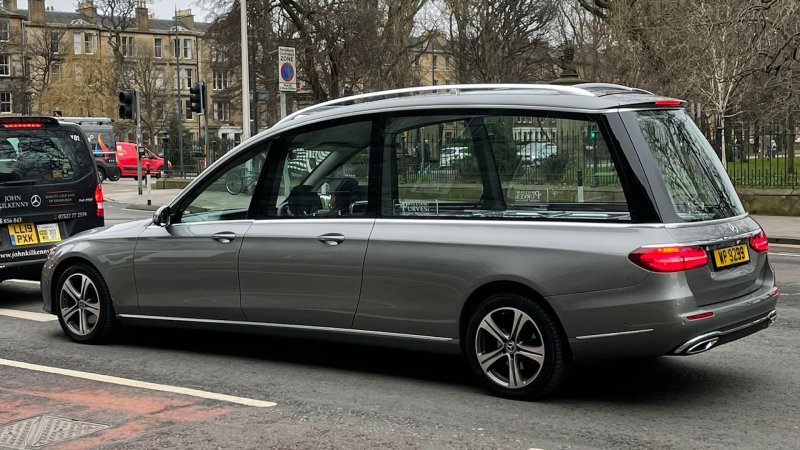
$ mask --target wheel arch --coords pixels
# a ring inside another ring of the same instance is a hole
[[[58,292],[58,284],[61,277],[67,269],[78,264],[86,265],[94,269],[102,278],[102,273],[97,266],[87,259],[77,256],[71,256],[59,262],[53,271],[52,281],[50,287],[50,297],[51,307],[53,312],[57,312]]]
[[[472,292],[463,305],[459,319],[459,341],[463,350],[467,340],[466,337],[467,328],[471,315],[486,298],[494,294],[505,293],[514,293],[522,295],[537,303],[549,313],[558,325],[559,330],[567,346],[569,347],[567,336],[560,318],[554,309],[550,304],[541,294],[531,287],[519,282],[508,280],[500,280],[487,283],[477,288]]]

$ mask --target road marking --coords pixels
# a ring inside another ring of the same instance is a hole
[[[58,320],[56,316],[51,314],[8,309],[0,308],[0,315],[5,316],[29,320],[41,322],[47,322],[54,321]]]
[[[276,406],[277,403],[223,394],[193,389],[147,382],[105,375],[59,368],[40,365],[4,359],[0,359],[0,365],[47,373],[55,374],[94,381],[131,387],[184,395],[207,399],[215,400],[261,408]]]

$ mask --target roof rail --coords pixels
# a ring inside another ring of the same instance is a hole
[[[639,93],[643,94],[654,95],[653,93],[643,89],[635,88],[630,87],[622,85],[609,83],[581,83],[572,86],[578,88],[591,92],[614,91],[624,91],[634,93]]]
[[[380,91],[343,97],[313,105],[291,114],[280,120],[278,124],[291,120],[299,116],[305,115],[315,110],[322,109],[332,106],[350,104],[363,101],[371,101],[419,94],[445,92],[455,96],[463,92],[470,91],[505,90],[544,90],[559,94],[587,96],[595,96],[590,90],[572,86],[544,84],[460,84],[458,85],[448,85],[426,86]]]

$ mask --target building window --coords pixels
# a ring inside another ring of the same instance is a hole
[[[176,38],[173,39],[173,44],[174,56],[176,59],[179,58],[180,54],[180,40]]]
[[[438,61],[438,55],[432,55],[432,69],[437,69]]]
[[[230,105],[228,102],[214,101],[213,104],[213,116],[215,120],[220,121],[230,121]]]
[[[213,71],[213,90],[223,90],[228,88],[228,71]]]
[[[53,55],[58,55],[60,52],[60,47],[62,34],[57,32],[50,32],[50,50]]]
[[[420,59],[420,57],[419,56],[414,59],[414,66],[417,68],[419,68],[421,64]]]
[[[156,70],[154,78],[154,83],[155,87],[160,89],[164,87],[164,71],[162,70]]]
[[[188,39],[184,39],[183,42],[183,58],[186,59],[192,59],[192,40]]]
[[[185,69],[185,73],[186,85],[187,88],[191,87],[193,83],[192,75],[194,70],[190,69]]]
[[[92,33],[84,33],[83,39],[84,47],[84,53],[90,55],[95,53],[95,35]]]
[[[154,56],[157,58],[162,58],[163,56],[163,39],[161,38],[155,38],[154,41]]]
[[[3,54],[1,55],[0,56],[0,76],[2,76],[6,77],[11,75],[10,70],[10,57],[7,55]]]
[[[184,113],[186,121],[187,120],[192,120],[193,118],[193,112],[191,108],[191,104],[189,99],[187,98],[185,102]]]
[[[83,42],[83,34],[79,32],[74,32],[73,35],[73,54],[78,55],[82,54]]]
[[[444,60],[444,69],[446,70],[450,70],[450,59],[447,55]]]
[[[10,40],[10,22],[7,20],[0,20],[0,41],[1,41],[5,42]]]
[[[56,63],[53,63],[51,67],[50,74],[50,80],[52,81],[56,81],[60,79],[61,75],[61,65]]]
[[[214,62],[227,62],[227,58],[224,52],[218,48],[214,47],[212,47],[211,52],[211,61]]]
[[[0,92],[0,113],[12,113],[12,99],[11,92]]]
[[[123,56],[128,57],[133,56],[134,46],[133,37],[123,36],[121,39],[121,51]]]

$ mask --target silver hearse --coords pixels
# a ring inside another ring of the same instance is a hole
[[[462,85],[394,90],[338,99],[296,112],[221,158],[151,219],[118,225],[64,240],[48,256],[42,279],[44,309],[58,316],[65,334],[75,342],[105,342],[120,324],[153,324],[246,330],[462,352],[478,378],[496,395],[537,399],[559,387],[573,359],[698,354],[768,327],[776,316],[777,290],[764,232],[743,208],[717,156],[683,109],[684,102],[623,86],[603,84],[569,85]],[[529,142],[552,142],[554,152],[535,166],[522,160],[517,149]],[[465,148],[457,160],[436,164],[447,148]],[[414,151],[426,143],[425,161]]]

